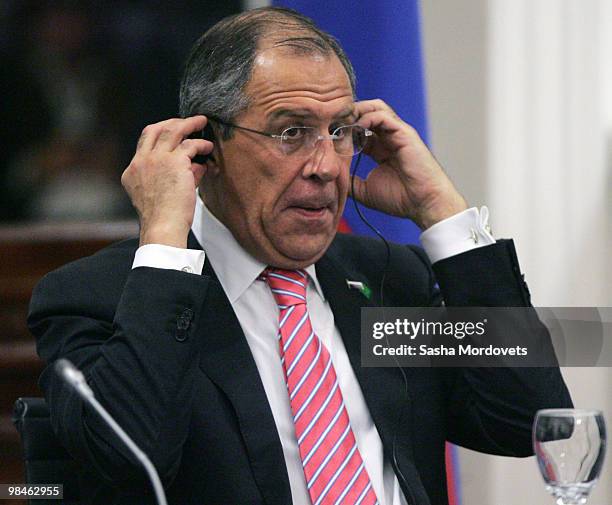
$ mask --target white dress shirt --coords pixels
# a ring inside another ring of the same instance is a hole
[[[311,505],[298,448],[289,400],[280,359],[277,334],[279,310],[267,283],[256,279],[267,266],[249,255],[239,244],[228,229],[213,216],[198,196],[196,205],[192,230],[204,251],[183,249],[154,244],[142,246],[136,252],[133,267],[145,266],[179,270],[201,274],[206,254],[234,310],[245,335],[263,384],[281,442],[294,505]],[[309,276],[307,291],[307,305],[313,328],[330,353],[356,442],[376,494],[381,505],[406,505],[406,501],[390,463],[384,459],[382,442],[371,417],[339,332],[334,323],[334,316],[316,277],[315,266],[305,268]],[[481,211],[471,208],[431,227],[421,235],[422,244],[432,262],[478,247],[495,242],[487,227],[488,211],[485,206]]]

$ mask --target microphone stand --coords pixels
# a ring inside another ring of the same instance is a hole
[[[167,505],[165,493],[157,472],[147,455],[141,450],[101,404],[97,400],[92,390],[87,383],[82,372],[75,367],[71,362],[65,359],[59,359],[55,365],[55,369],[59,376],[77,392],[83,399],[87,403],[92,406],[95,410],[117,435],[144,467],[147,473],[153,487],[158,505]]]

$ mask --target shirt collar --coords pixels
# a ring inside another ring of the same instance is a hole
[[[243,249],[226,226],[217,219],[207,208],[198,192],[197,197],[192,230],[197,240],[202,246],[230,302],[235,303],[238,299],[260,275],[267,265],[256,259]],[[316,276],[315,264],[304,269],[308,274],[321,298],[325,299],[322,289]]]

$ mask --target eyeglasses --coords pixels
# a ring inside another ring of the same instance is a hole
[[[260,131],[223,121],[215,117],[209,116],[209,119],[226,126],[235,128],[271,138],[276,139],[281,153],[288,156],[309,156],[313,153],[318,142],[322,140],[332,140],[335,152],[342,156],[354,156],[361,152],[366,145],[368,137],[373,135],[372,131],[359,125],[354,124],[341,126],[333,130],[330,135],[320,135],[318,128],[306,126],[295,126],[286,128],[279,135],[268,132]]]

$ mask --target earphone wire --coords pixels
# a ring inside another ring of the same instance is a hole
[[[384,287],[390,263],[391,255],[391,250],[390,245],[382,233],[374,226],[369,222],[363,214],[355,197],[354,183],[357,169],[361,160],[362,152],[359,152],[350,174],[350,194],[355,210],[362,222],[376,234],[381,239],[385,246],[386,250],[386,257],[381,278],[379,287],[380,297],[380,306],[384,314],[385,309],[384,298]],[[393,354],[393,359],[402,376],[404,387],[403,389],[404,397],[400,403],[399,413],[395,427],[393,431],[392,444],[392,451],[393,466],[398,473],[404,484],[406,489],[410,495],[409,503],[414,504],[416,503],[412,490],[406,478],[400,468],[397,458],[397,437],[407,403],[411,401],[408,388],[408,382],[405,370],[401,366],[396,356]],[[388,336],[385,335],[386,344],[389,346]]]

